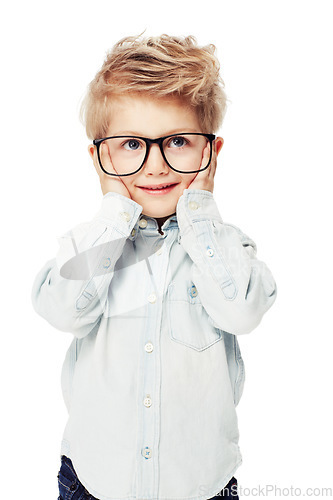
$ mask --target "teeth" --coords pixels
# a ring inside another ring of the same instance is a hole
[[[170,186],[171,185],[165,185],[167,186],[163,186],[162,188],[148,188],[146,189],[156,190],[160,190]]]

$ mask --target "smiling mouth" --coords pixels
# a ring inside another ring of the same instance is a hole
[[[175,186],[178,183],[171,183],[169,184],[152,185],[146,186],[138,186],[139,188],[147,190],[161,190]]]
[[[175,183],[171,184],[158,185],[144,186],[138,186],[142,191],[150,195],[156,196],[170,193],[173,189],[178,183]]]

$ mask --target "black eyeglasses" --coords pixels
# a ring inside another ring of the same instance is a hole
[[[106,174],[114,176],[123,176],[132,175],[136,173],[142,168],[146,161],[152,144],[158,144],[163,158],[169,167],[176,172],[188,174],[195,173],[207,169],[211,162],[213,146],[213,142],[216,137],[214,134],[190,133],[178,133],[154,139],[137,136],[112,136],[93,140],[93,144],[97,146],[97,152],[99,163],[101,168]],[[106,145],[108,149],[102,150],[102,144]],[[112,166],[117,173],[110,172]]]

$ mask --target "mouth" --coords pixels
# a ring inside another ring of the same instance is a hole
[[[166,184],[142,186],[138,186],[141,190],[149,194],[154,195],[159,195],[166,194],[172,191],[172,189],[179,183],[175,183],[171,184]]]

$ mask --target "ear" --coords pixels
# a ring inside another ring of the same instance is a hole
[[[224,143],[224,139],[222,137],[218,136],[215,140],[216,155],[218,155],[220,152],[222,148]]]
[[[97,155],[95,154],[96,150],[96,146],[92,144],[91,143],[88,147],[88,152],[92,159],[93,163],[93,164],[98,175],[99,177],[101,174],[101,172],[98,164]]]
[[[93,159],[95,148],[96,147],[92,144],[91,143],[88,147],[88,152],[92,159]]]

